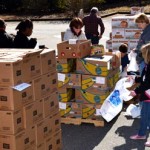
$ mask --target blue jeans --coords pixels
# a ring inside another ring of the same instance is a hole
[[[150,102],[143,102],[142,106],[141,115],[140,124],[140,128],[138,134],[140,136],[145,136],[146,135],[147,127],[149,127],[150,123]]]
[[[99,43],[99,39],[98,35],[96,36],[95,36],[92,34],[85,34],[87,39],[90,39],[92,44],[98,44]]]

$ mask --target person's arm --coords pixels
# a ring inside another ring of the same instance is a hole
[[[98,23],[100,27],[100,38],[101,38],[105,30],[105,27],[103,22],[101,18],[99,16],[98,21]]]

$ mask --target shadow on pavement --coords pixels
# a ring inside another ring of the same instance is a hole
[[[96,127],[92,124],[84,123],[80,125],[72,125],[62,124],[62,134],[63,146],[63,150],[91,150],[100,143],[105,136],[109,131],[117,119],[117,116],[116,119],[115,119],[109,123],[105,122],[105,123],[104,127]]]

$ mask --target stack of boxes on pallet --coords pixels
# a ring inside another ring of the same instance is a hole
[[[57,44],[58,54],[57,62],[58,78],[58,89],[60,105],[60,109],[61,117],[66,118],[78,118],[82,119],[81,122],[85,119],[90,119],[89,122],[90,124],[90,120],[97,120],[102,121],[102,119],[98,113],[97,113],[105,99],[110,94],[111,90],[114,86],[115,82],[119,79],[119,69],[115,69],[120,65],[120,60],[119,56],[115,53],[108,52],[102,55],[90,56],[91,52],[91,42],[88,40],[79,40],[74,43],[70,43],[70,41],[65,41],[61,43]]]
[[[47,150],[54,149],[61,150],[61,137],[60,116],[58,104],[57,82],[58,84],[56,69],[56,64],[55,51],[47,49],[48,50],[10,49],[2,49],[0,52],[0,66],[1,70],[0,77],[0,119],[1,117],[0,126],[0,149],[2,150],[6,149],[15,150]]]
[[[143,30],[138,28],[136,23],[135,22],[135,18],[137,17],[136,13],[138,13],[143,12],[143,8],[137,7],[139,8],[132,7],[131,9],[131,13],[130,15],[114,17],[112,19],[112,33],[110,35],[110,39],[106,41],[106,49],[109,49],[111,51],[115,51],[119,50],[119,46],[123,43],[129,44],[128,45],[128,52],[129,52],[135,48],[138,42],[140,36]]]

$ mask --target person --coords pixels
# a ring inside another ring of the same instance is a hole
[[[104,24],[101,18],[98,14],[98,9],[97,7],[93,7],[90,12],[91,13],[83,18],[83,23],[85,30],[85,34],[87,38],[87,39],[91,39],[91,43],[94,44],[98,44],[100,39],[101,39],[103,34],[105,30]],[[100,25],[100,31],[99,33],[98,29]]]
[[[6,32],[6,24],[4,20],[0,18],[0,48],[13,48],[13,40],[14,40],[13,36],[12,36]]]
[[[37,42],[36,38],[32,38],[30,39],[27,37],[31,36],[33,29],[33,24],[31,20],[27,19],[23,20],[17,25],[16,30],[18,30],[14,40],[14,48],[35,48],[35,47],[37,43]]]
[[[127,68],[127,64],[128,65],[130,61],[129,62],[128,52],[127,54],[128,50],[128,45],[125,43],[124,43],[119,46],[119,50],[121,54],[121,61],[122,73],[124,70],[125,72]]]
[[[76,17],[72,19],[69,26],[70,28],[66,30],[66,32],[64,34],[64,39],[63,40],[65,41],[71,39],[85,40],[86,39],[85,35],[81,29],[82,29],[83,25],[82,19],[78,18],[80,17]]]
[[[149,89],[150,89],[150,43],[147,44],[142,46],[141,50],[142,56],[146,65],[145,66],[140,77],[136,77],[135,80],[135,81],[140,83],[140,84],[135,90],[130,92],[130,95],[134,97],[135,96],[140,94],[140,101],[144,102],[142,104],[141,114],[140,125],[140,127],[138,133],[136,135],[130,136],[130,140],[131,139],[135,140],[146,139],[146,135],[147,127],[149,127],[150,123],[150,100],[148,96],[146,95],[145,91]],[[150,148],[150,141],[147,141],[145,144],[145,146],[149,146]]]
[[[138,15],[135,20],[135,24],[136,22],[138,27],[139,28],[143,30],[141,35],[140,36],[138,43],[135,49],[134,48],[136,55],[137,53],[136,60],[139,66],[139,71],[141,76],[141,74],[145,64],[144,61],[143,57],[142,57],[140,49],[141,49],[142,45],[147,44],[149,41],[150,43],[150,23],[149,19],[147,15],[143,13],[142,13]]]

